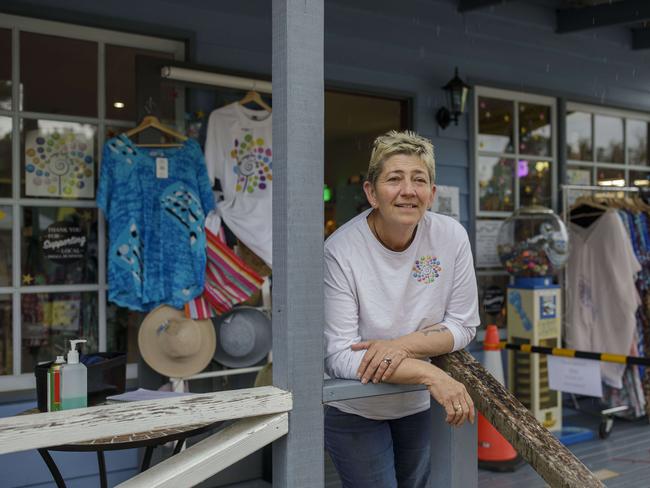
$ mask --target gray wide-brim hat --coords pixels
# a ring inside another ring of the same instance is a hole
[[[215,360],[225,366],[233,368],[249,367],[261,361],[271,351],[272,341],[271,319],[263,312],[253,307],[240,306],[223,315],[212,319],[217,335],[217,346],[214,356]]]

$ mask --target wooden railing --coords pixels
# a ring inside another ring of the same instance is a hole
[[[123,483],[119,486],[132,488],[139,487],[148,488],[193,486],[259,449],[288,433],[288,413],[292,408],[292,397],[290,393],[274,387],[262,387],[155,400],[98,406],[90,408],[19,416],[0,419],[0,454],[81,442],[99,438],[162,429],[182,428],[189,425],[206,424],[229,420],[239,420],[178,454]]]

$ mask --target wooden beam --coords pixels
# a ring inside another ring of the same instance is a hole
[[[286,412],[292,410],[292,394],[274,387],[262,387],[196,395],[157,400],[113,404],[88,408],[10,417],[0,419],[0,454],[86,441],[98,438],[192,425],[211,423],[226,420]]]
[[[467,12],[476,10],[499,4],[504,4],[508,0],[459,0],[457,10],[460,12]]]
[[[539,423],[526,408],[466,351],[459,351],[454,353],[435,358],[434,362],[448,372],[453,377],[464,384],[478,409],[547,483],[554,488],[603,488],[604,486],[559,440]]]
[[[561,9],[557,10],[557,24],[556,33],[567,33],[603,27],[635,23],[650,20],[650,3],[646,0],[626,0],[618,2],[607,3],[586,7]]]
[[[650,28],[643,28],[641,29],[632,29],[632,49],[635,50],[650,49]],[[648,406],[650,407],[650,403]]]
[[[324,454],[322,393],[323,389],[324,258],[323,250],[324,112],[324,0],[272,0],[273,173],[273,384],[293,393],[293,409],[289,417],[290,433],[273,444],[273,485],[288,488],[321,488],[324,484],[323,458]]]
[[[239,421],[149,469],[118,485],[119,488],[173,488],[194,486],[284,435],[288,432],[288,413],[248,418]]]

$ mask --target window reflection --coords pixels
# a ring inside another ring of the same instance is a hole
[[[549,106],[519,103],[519,153],[524,154],[546,156],[550,156],[551,152],[551,111]]]
[[[648,122],[639,120],[627,119],[626,124],[626,139],[628,160],[628,164],[633,165],[648,165]]]
[[[625,174],[623,169],[599,168],[597,170],[597,179],[596,184],[602,186],[609,186],[624,187],[626,183],[625,180]]]
[[[478,102],[479,106],[479,131],[478,140],[479,150],[484,151],[503,153],[512,153],[514,149],[513,138],[513,102],[505,100],[480,97]]]
[[[62,114],[92,117],[97,117],[98,53],[97,43],[75,39],[24,32],[20,33],[20,78],[23,91],[24,110],[52,114]]]
[[[623,140],[623,119],[618,117],[614,117],[596,114],[595,117],[595,137],[596,157],[597,161],[602,162],[624,163]]]
[[[477,173],[479,185],[479,194],[480,210],[485,211],[510,211],[514,210],[514,159],[481,156],[479,157]]]
[[[11,87],[12,73],[12,34],[10,29],[0,29],[0,109],[11,110],[12,108],[12,91]]]
[[[12,119],[9,117],[4,117],[0,116],[0,197],[6,197],[8,198],[12,196]]]
[[[49,207],[24,207],[21,231],[21,280],[23,287],[31,285],[97,283],[97,208]]]
[[[97,157],[96,126],[87,124],[47,120],[23,119],[23,128],[21,132],[22,178],[22,195],[28,197],[91,199],[95,198],[95,187],[97,179],[96,162]]]
[[[22,332],[22,359],[21,372],[30,374],[39,361],[51,361],[58,355],[63,355],[69,348],[69,340],[81,338],[88,341],[82,348],[83,353],[97,352],[98,348],[98,338],[97,293],[91,292],[75,293],[23,294],[21,298]]]
[[[566,118],[566,133],[567,155],[568,159],[584,161],[593,161],[592,146],[592,135],[591,114],[583,112],[568,112]]]
[[[519,180],[520,206],[539,205],[551,208],[551,163],[546,160],[518,160],[518,174]]]
[[[650,187],[650,172],[646,171],[638,171],[631,170],[629,173],[629,185],[631,186],[646,187]]]
[[[0,206],[0,286],[11,286],[12,282],[12,227],[13,223],[12,214],[12,207],[8,206]]]
[[[13,374],[13,341],[12,318],[12,299],[11,295],[5,294],[0,296],[0,375],[9,375]]]
[[[591,176],[592,172],[591,168],[579,167],[571,167],[571,166],[567,168],[567,184],[574,185],[591,185]]]

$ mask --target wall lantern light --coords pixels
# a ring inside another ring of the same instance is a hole
[[[467,97],[470,87],[458,76],[458,69],[456,66],[455,71],[455,75],[443,88],[447,95],[447,105],[440,108],[436,114],[436,119],[440,127],[444,130],[452,121],[457,125],[460,117],[465,111]]]

